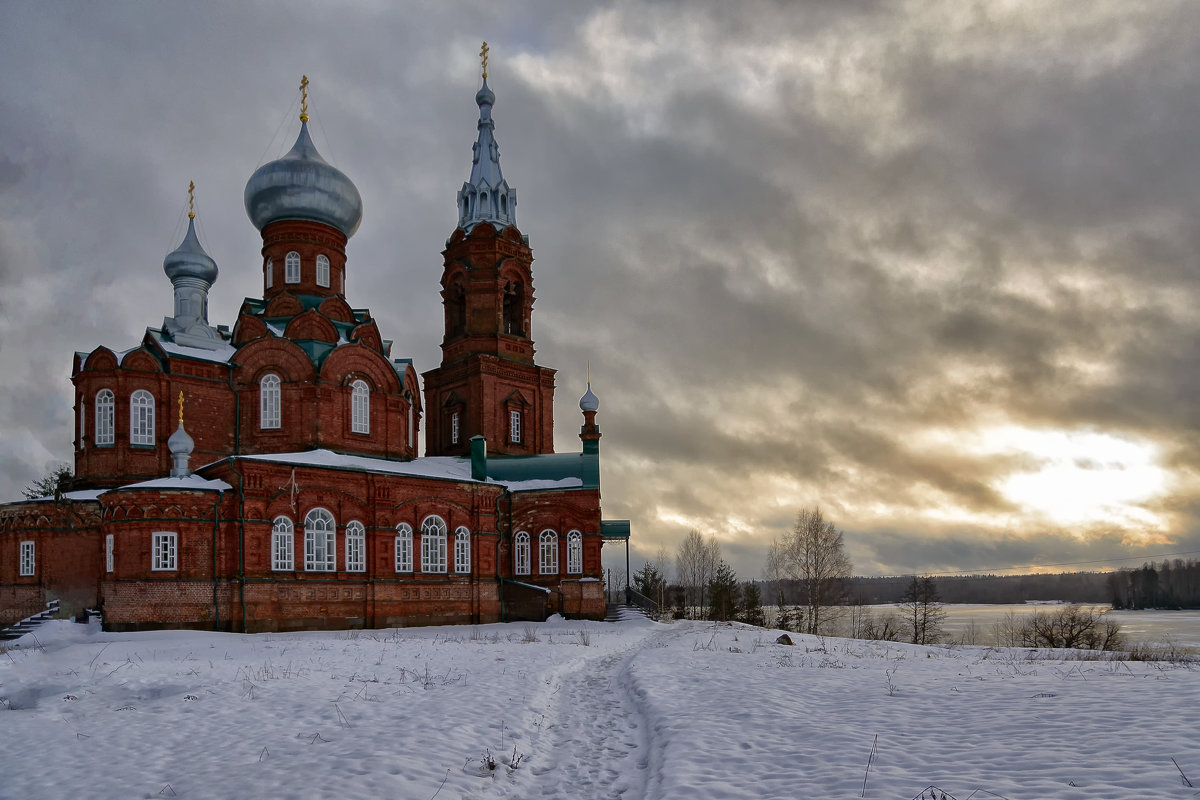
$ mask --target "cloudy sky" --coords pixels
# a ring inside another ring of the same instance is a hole
[[[188,180],[196,180],[199,236],[222,270],[210,299],[210,320],[231,325],[242,297],[260,294],[259,236],[244,214],[241,191],[254,168],[286,151],[296,134],[299,76],[310,76],[314,136],[322,154],[356,181],[365,202],[364,223],[349,245],[348,300],[371,308],[384,334],[424,372],[440,360],[440,251],[456,223],[455,192],[469,173],[480,41],[487,39],[503,170],[519,194],[518,224],[534,245],[538,362],[558,368],[557,449],[575,450],[587,360],[601,405],[605,517],[633,520],[634,560],[674,546],[690,528],[715,535],[742,578],[760,576],[767,541],[789,527],[798,508],[818,504],[843,531],[857,574],[1137,565],[1145,555],[1200,552],[1200,71],[1200,3],[993,2],[676,2],[352,3],[248,2],[0,3],[0,457],[0,499],[13,499],[53,461],[71,459],[73,351],[133,346],[172,309],[161,260],[183,237]]]

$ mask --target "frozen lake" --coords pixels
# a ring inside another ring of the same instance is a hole
[[[1200,650],[1200,611],[1111,611],[1107,605],[1087,606],[1109,615],[1119,623],[1127,643],[1158,643],[1169,639],[1178,644]],[[974,630],[976,644],[991,644],[993,640],[992,627],[1010,613],[1022,616],[1039,611],[1052,611],[1060,606],[1037,604],[1012,604],[1000,605],[948,604],[943,607],[947,614],[944,629],[947,639],[958,641]],[[871,607],[877,613],[896,609],[891,604]]]

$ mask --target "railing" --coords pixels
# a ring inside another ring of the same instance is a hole
[[[638,606],[650,617],[657,617],[659,610],[659,604],[655,601],[631,588],[627,588],[625,592],[627,604]]]

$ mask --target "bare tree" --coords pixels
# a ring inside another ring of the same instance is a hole
[[[946,613],[940,601],[940,596],[934,578],[913,576],[899,603],[902,617],[910,635],[910,641],[915,644],[934,644],[941,635]]]
[[[823,634],[830,620],[826,610],[844,599],[852,565],[845,553],[842,533],[832,523],[825,520],[819,508],[815,507],[799,511],[792,531],[775,539],[769,549],[766,573],[778,579],[789,578],[800,582],[807,606],[803,623],[804,633]]]
[[[698,531],[693,529],[689,532],[680,546],[676,556],[677,581],[687,592],[687,602],[690,617],[697,613],[692,609],[699,609],[701,613],[705,605],[705,597],[708,583],[721,560],[719,543],[711,535],[707,541]]]

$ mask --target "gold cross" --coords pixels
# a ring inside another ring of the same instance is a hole
[[[189,196],[189,214],[188,212],[189,219],[195,219],[194,204],[194,192],[195,186],[194,181],[189,181],[188,198]]]
[[[484,41],[481,48],[480,55],[482,62],[482,76],[485,80],[488,76],[487,70],[489,46],[486,41]]]
[[[307,87],[309,83],[309,80],[306,75],[302,75],[302,80],[300,86],[302,97],[300,120],[305,123],[309,120],[307,101]]]
[[[179,414],[179,423],[181,427],[183,424],[183,415],[184,399],[184,395],[182,390],[180,390],[178,398]]]

